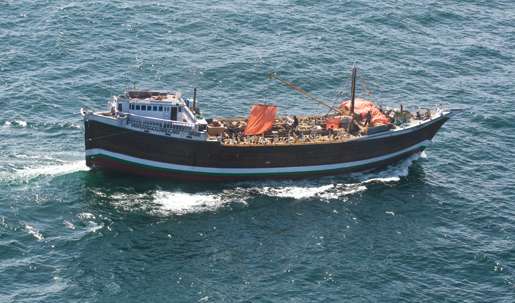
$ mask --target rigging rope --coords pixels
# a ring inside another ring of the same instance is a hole
[[[336,108],[330,105],[326,102],[314,96],[307,92],[303,89],[295,84],[286,80],[284,80],[278,77],[276,73],[273,72],[269,74],[269,79],[274,79],[294,90],[308,98],[309,98],[327,107],[332,111],[341,112]]]
[[[87,140],[91,142],[91,141],[99,139],[103,139],[106,138],[120,135],[128,133],[132,131],[133,130],[127,130],[129,131],[125,131],[113,134],[101,136],[87,138]]]

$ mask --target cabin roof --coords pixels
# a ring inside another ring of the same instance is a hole
[[[151,103],[157,102],[161,102],[170,103],[168,102],[177,103],[181,103],[182,100],[180,92],[170,91],[127,91],[125,95],[119,96],[123,99],[125,99],[131,102],[142,102],[146,103],[153,102]]]
[[[133,91],[128,91],[125,93],[127,97],[132,98],[140,99],[144,99],[149,98],[153,96],[177,95],[179,93],[175,91],[155,90],[131,90]]]

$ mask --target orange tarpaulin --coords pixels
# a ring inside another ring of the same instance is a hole
[[[248,120],[247,125],[244,131],[244,135],[259,135],[264,133],[271,129],[273,125],[277,111],[277,107],[273,105],[256,104],[252,108]]]
[[[354,113],[359,114],[362,120],[365,120],[368,112],[370,111],[372,116],[371,123],[373,125],[380,125],[389,124],[390,122],[389,118],[381,112],[377,106],[371,101],[368,101],[363,99],[357,98],[355,100]],[[340,104],[340,108],[347,111],[350,111],[351,101],[345,101]]]
[[[337,117],[332,117],[334,118],[327,118],[326,121],[326,129],[336,129],[340,128],[341,122],[341,118]]]

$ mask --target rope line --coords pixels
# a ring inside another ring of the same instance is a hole
[[[133,130],[127,130],[129,131],[125,131],[113,134],[101,136],[93,137],[88,138],[88,142],[89,140],[90,142],[94,140],[106,138],[116,136],[122,135],[128,133],[132,131]]]

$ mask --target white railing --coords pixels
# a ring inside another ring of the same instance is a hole
[[[175,134],[173,135],[194,136],[199,137],[202,133],[197,131],[195,128],[195,124],[187,122],[173,121],[163,119],[147,117],[138,116],[131,114],[126,114],[126,120],[128,125],[132,127],[142,129],[147,131],[151,131],[164,133],[168,135]]]
[[[182,110],[183,110],[183,114],[186,114],[190,120],[195,121],[196,118],[194,113],[186,106],[184,106]]]

